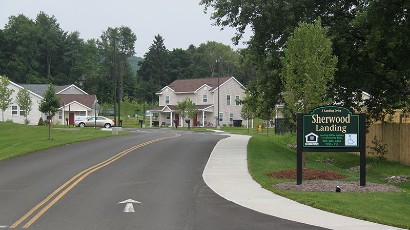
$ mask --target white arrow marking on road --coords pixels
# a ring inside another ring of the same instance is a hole
[[[128,199],[121,202],[117,202],[120,204],[126,204],[126,205],[123,211],[125,213],[131,212],[135,212],[133,205],[133,203],[137,204],[141,204],[141,202],[130,199]]]

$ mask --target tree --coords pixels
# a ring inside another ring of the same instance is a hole
[[[8,89],[9,81],[7,77],[0,76],[1,81],[0,82],[0,107],[2,111],[2,119],[4,123],[4,111],[11,105],[12,101],[12,100],[11,96],[14,91],[13,89]]]
[[[408,109],[410,102],[409,82],[410,68],[408,55],[409,51],[410,31],[408,12],[408,0],[371,0],[367,1],[357,0],[321,1],[316,0],[308,1],[287,1],[283,0],[267,1],[233,1],[201,0],[200,4],[205,6],[205,9],[213,8],[211,18],[215,20],[215,24],[222,27],[228,26],[236,28],[237,32],[233,39],[236,43],[240,41],[247,28],[251,28],[253,33],[248,43],[248,49],[254,56],[254,63],[259,71],[265,68],[275,71],[282,68],[277,65],[285,44],[291,33],[300,22],[312,23],[321,16],[323,26],[329,29],[329,36],[332,40],[334,52],[338,59],[337,70],[335,74],[334,90],[336,99],[347,107],[359,109],[357,101],[361,99],[353,95],[360,95],[363,90],[371,94],[371,98],[365,102],[368,114],[376,120],[382,120],[385,113],[396,108]],[[260,78],[264,78],[264,73],[258,72]]]
[[[50,84],[46,92],[44,97],[41,101],[39,107],[39,111],[47,115],[47,118],[49,126],[49,136],[48,138],[50,141],[51,137],[51,126],[52,118],[58,110],[60,106],[60,104],[59,100],[56,95],[55,92],[54,85]]]
[[[44,58],[46,69],[45,74],[50,80],[54,80],[52,77],[52,64],[56,62],[60,58],[58,54],[60,53],[62,48],[63,42],[66,36],[66,32],[62,30],[57,22],[57,19],[53,16],[49,16],[43,12],[40,12],[36,18],[36,27],[39,32],[39,42],[38,46],[40,47],[42,53],[42,57]]]
[[[281,60],[283,66],[282,73],[285,88],[284,92],[285,108],[286,114],[294,119],[293,121],[296,122],[296,113],[309,111],[316,107],[329,104],[333,101],[329,94],[329,87],[333,80],[337,62],[337,58],[332,53],[332,43],[326,34],[327,30],[321,26],[320,18],[315,24],[302,23],[301,22],[287,42],[283,57]]]
[[[140,62],[140,68],[138,71],[138,76],[140,77],[140,81],[145,81],[150,86],[146,87],[151,89],[151,92],[145,93],[144,91],[143,94],[148,94],[148,97],[150,97],[156,93],[159,89],[170,83],[169,80],[168,69],[169,71],[169,52],[165,46],[163,37],[160,34],[156,35],[152,45],[149,47],[149,51],[144,55],[144,61]]]
[[[217,76],[227,76],[232,75],[239,65],[239,54],[232,50],[230,46],[220,43],[213,41],[209,41],[206,43],[202,43],[196,50],[194,56],[194,62],[193,64],[197,66],[197,70],[202,70],[195,73],[198,78],[208,77],[212,75]]]
[[[131,71],[127,59],[135,53],[134,48],[134,44],[136,40],[135,34],[127,27],[123,26],[119,28],[113,28],[109,27],[101,36],[101,41],[99,41],[99,46],[103,53],[103,57],[105,62],[105,65],[109,67],[109,71],[107,75],[112,77],[114,85],[110,87],[113,89],[114,109],[114,118],[115,124],[119,124],[117,121],[117,110],[118,112],[118,121],[120,120],[120,103],[124,95],[124,79],[125,73],[131,73]],[[111,81],[106,80],[106,84],[110,84]]]
[[[171,82],[177,79],[187,79],[192,78],[192,74],[191,67],[193,63],[192,61],[192,57],[191,53],[186,50],[180,49],[173,49],[169,54],[169,82]]]
[[[0,69],[0,74],[8,75],[13,82],[36,83],[40,77],[39,68],[40,64],[39,59],[40,51],[37,44],[38,36],[38,32],[35,24],[32,20],[21,14],[17,16],[11,16],[8,23],[7,23],[3,32],[4,40],[4,44],[2,41],[2,52],[4,52],[3,60],[0,62],[3,62],[4,69]]]
[[[97,95],[99,102],[104,103],[112,102],[113,96],[113,86],[112,81],[106,79],[110,79],[109,70],[109,65],[104,65],[104,62],[102,61],[107,59],[103,54],[99,48],[96,40],[90,39],[85,42],[84,47],[82,54],[84,61],[81,63],[82,67],[82,73],[85,78],[84,87],[88,93]]]
[[[359,70],[362,76],[360,80],[362,83],[356,92],[359,96],[362,89],[372,95],[370,100],[365,101],[365,105],[369,116],[373,120],[379,120],[384,121],[387,114],[392,114],[395,109],[401,109],[408,112],[410,109],[410,60],[407,56],[410,52],[410,37],[409,2],[404,0],[386,1],[388,0],[370,0],[367,5],[358,9],[358,13],[352,24],[356,39],[354,41],[361,47],[356,49],[354,55],[361,61],[359,66],[355,69]],[[348,79],[357,81],[356,74]],[[348,81],[344,86],[349,85]]]
[[[183,101],[177,102],[177,108],[180,112],[182,118],[185,120],[186,117],[188,122],[188,129],[190,129],[190,120],[188,119],[193,119],[195,115],[196,111],[196,105],[189,98],[185,98]]]
[[[71,84],[74,82],[78,81],[80,77],[84,74],[86,70],[84,64],[83,64],[86,60],[85,49],[85,45],[84,40],[80,38],[80,34],[76,31],[67,35],[63,42],[63,53],[64,53],[62,61],[58,66],[64,66],[65,69],[64,74],[65,78],[57,78],[55,83],[60,85]]]
[[[32,102],[30,95],[30,94],[27,89],[20,89],[18,93],[17,92],[16,103],[20,106],[20,110],[22,110],[24,111],[25,121],[26,124],[29,124],[28,116],[31,110]]]

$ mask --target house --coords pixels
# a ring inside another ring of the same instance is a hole
[[[211,126],[215,127],[218,123],[217,119],[219,114],[219,125],[232,125],[237,120],[242,120],[241,113],[242,106],[239,102],[244,98],[245,94],[244,86],[234,77],[224,77],[222,78],[210,78],[192,79],[176,80],[170,84],[162,88],[157,94],[159,98],[159,107],[148,111],[159,117],[159,124],[167,126],[175,126],[174,121],[178,121],[182,126],[185,118],[180,116],[180,112],[177,108],[177,104],[188,98],[196,105],[196,112],[191,125],[201,127]]]
[[[67,124],[67,120],[71,126],[73,125],[76,116],[93,116],[95,112],[94,108],[97,104],[97,99],[96,95],[90,95],[75,85],[68,85],[64,86],[55,86],[55,91],[56,95],[60,100],[61,106],[56,114],[53,118],[53,124]],[[38,110],[40,104],[49,86],[48,84],[19,84],[9,81],[9,88],[14,90],[11,96],[13,100],[11,106],[4,111],[4,120],[10,120],[16,123],[25,124],[25,111],[21,110],[16,101],[16,98],[19,91],[23,89],[27,89],[30,95],[32,102],[31,110],[28,117],[29,124],[33,125],[37,125],[41,117],[44,121],[46,119],[46,115],[42,113]]]

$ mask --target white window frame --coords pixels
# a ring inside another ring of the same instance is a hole
[[[228,93],[228,95],[226,95],[226,104],[227,106],[231,105],[231,97]]]
[[[19,115],[24,117],[25,115],[25,110],[21,110],[20,108],[19,113]]]
[[[232,113],[230,113],[230,122],[233,122],[234,114]]]
[[[220,112],[219,115],[219,121],[223,121],[223,112]]]
[[[165,103],[166,105],[170,104],[170,96],[165,96]]]
[[[59,119],[60,121],[62,118],[62,116],[63,112],[61,110],[57,112],[60,112],[58,113]]]
[[[203,104],[204,103],[208,103],[208,95],[207,94],[203,94],[202,99]]]
[[[11,116],[18,116],[19,112],[18,114],[18,106],[16,105],[12,105],[11,108]]]
[[[240,96],[236,95],[238,96],[235,96],[235,105],[238,106],[240,105]]]

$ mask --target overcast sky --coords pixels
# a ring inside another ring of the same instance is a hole
[[[208,41],[216,41],[230,46],[235,49],[245,47],[242,45],[234,46],[231,40],[235,32],[233,28],[225,28],[222,32],[219,27],[212,26],[213,21],[210,18],[210,14],[203,13],[203,6],[199,5],[199,0],[116,0],[114,1],[101,0],[0,0],[0,28],[3,29],[8,22],[8,18],[13,15],[23,14],[33,20],[41,10],[50,16],[54,15],[63,30],[69,32],[79,31],[81,38],[85,39],[96,38],[100,38],[101,34],[109,27],[129,26],[136,35],[137,39],[135,46],[136,55],[141,57],[147,52],[149,47],[153,42],[155,35],[159,34],[164,38],[166,48],[170,50],[177,48],[187,49],[190,44],[197,46]]]

